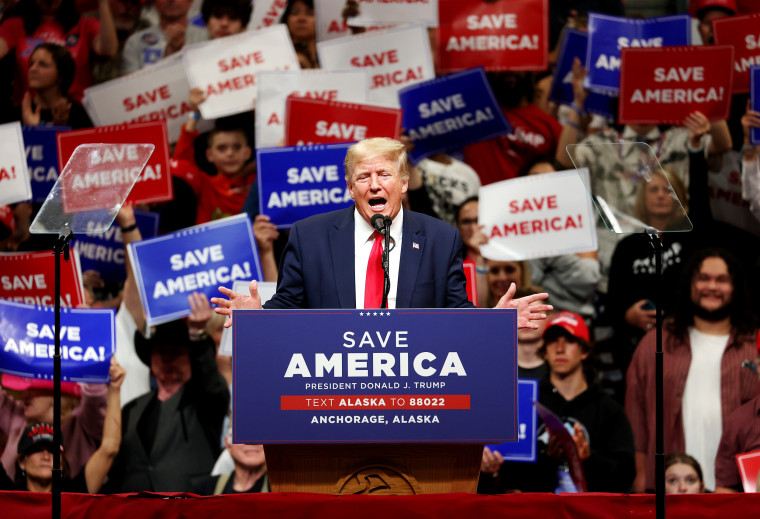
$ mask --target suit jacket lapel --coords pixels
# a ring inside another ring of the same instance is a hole
[[[334,225],[330,230],[329,237],[331,248],[333,272],[340,308],[356,308],[355,282],[354,219],[354,205],[347,209],[335,220]]]
[[[411,304],[411,300],[425,244],[425,236],[415,219],[411,211],[404,211],[402,246],[400,261],[396,299],[396,308],[409,308]]]

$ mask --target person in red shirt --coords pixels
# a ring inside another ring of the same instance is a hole
[[[99,20],[91,17],[80,17],[76,9],[74,0],[29,0],[19,3],[14,13],[0,25],[0,60],[12,51],[16,53],[16,68],[13,101],[14,105],[20,105],[24,92],[28,89],[27,82],[29,63],[32,51],[40,43],[46,42],[55,43],[65,47],[69,50],[76,64],[76,71],[73,83],[68,93],[76,102],[81,102],[85,88],[93,84],[92,67],[90,61],[91,52],[97,55],[107,57],[113,56],[118,50],[118,42],[113,19],[108,0],[99,0]]]

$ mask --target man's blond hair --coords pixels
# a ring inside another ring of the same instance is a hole
[[[399,174],[402,180],[407,180],[409,177],[409,171],[408,162],[405,145],[394,139],[382,137],[376,137],[363,140],[358,142],[350,147],[347,152],[344,165],[345,167],[345,176],[347,183],[352,184],[355,169],[362,163],[373,158],[382,157],[396,163]]]

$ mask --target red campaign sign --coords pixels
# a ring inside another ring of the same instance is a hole
[[[370,105],[298,97],[290,96],[286,102],[285,146],[351,142],[373,137],[390,137],[399,140],[402,115],[402,110]]]
[[[49,251],[45,252],[0,254],[0,298],[19,303],[42,306],[53,306],[55,302],[55,281],[54,277],[56,256]],[[72,308],[78,307],[84,304],[84,294],[81,275],[81,268],[77,254],[72,251],[69,261],[61,261],[61,305]]]
[[[62,171],[74,151],[79,144],[102,143],[116,143],[120,144],[137,143],[149,143],[155,145],[155,149],[148,162],[131,191],[126,203],[133,205],[165,201],[173,199],[172,180],[169,168],[169,147],[166,120],[147,122],[121,124],[57,133],[58,147],[59,171]],[[124,163],[119,165],[124,168]]]
[[[730,110],[733,49],[729,46],[683,46],[656,48],[624,48],[621,52],[619,122],[623,124],[641,123],[646,124],[681,124],[690,112],[701,111],[711,120],[727,119]]]
[[[747,93],[750,89],[749,68],[753,65],[760,65],[760,31],[757,30],[760,23],[760,13],[742,16],[726,17],[713,20],[712,25],[714,38],[716,45],[731,45],[734,49],[734,55],[733,59],[734,73],[732,93]]]
[[[436,70],[439,74],[459,71],[482,65],[486,71],[520,71],[545,70],[548,65],[548,0],[511,0],[507,2],[464,2],[460,0],[439,0],[439,26],[436,33],[437,57]]]
[[[427,410],[450,409],[456,409],[463,410],[470,409],[470,395],[382,395],[281,395],[281,410],[338,410],[349,411],[385,409],[389,410],[398,409],[423,409]]]

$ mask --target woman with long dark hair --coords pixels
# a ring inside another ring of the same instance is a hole
[[[84,90],[93,83],[90,59],[91,53],[106,57],[113,56],[118,50],[118,42],[113,19],[108,0],[99,0],[99,20],[92,17],[79,17],[74,0],[21,0],[15,7],[13,12],[0,26],[0,60],[12,51],[15,52],[16,64],[13,104],[19,106],[24,93],[28,89],[27,82],[29,64],[31,55],[30,50],[42,41],[56,43],[67,48],[71,54],[76,65],[74,79],[68,93],[77,101],[81,101]]]

